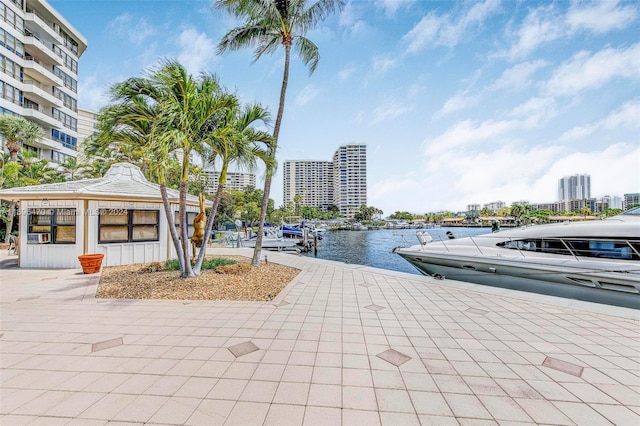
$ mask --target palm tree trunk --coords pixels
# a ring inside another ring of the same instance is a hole
[[[5,237],[5,243],[8,244],[13,226],[15,215],[15,211],[17,203],[14,201],[10,201],[7,213],[7,219]],[[18,155],[20,148],[18,141],[13,139],[10,139],[6,141],[6,146],[9,152],[9,162],[18,162]]]
[[[264,192],[261,207],[260,220],[258,226],[258,232],[252,260],[252,266],[258,266],[259,265],[264,234],[264,223],[266,219],[266,213],[270,192],[273,170],[267,168],[265,179]],[[274,128],[273,139],[274,139],[270,154],[272,159],[275,159],[277,148],[278,138],[284,111],[286,93],[289,74],[290,52],[290,45],[285,43],[285,61],[278,112]]]
[[[193,272],[189,257],[189,243],[187,226],[182,225],[180,228],[182,241],[182,251],[183,249],[182,257],[184,264],[184,270],[181,276],[184,278],[193,277],[195,276]],[[182,222],[186,216],[186,199],[188,182],[185,180],[181,180],[179,194],[179,214]]]
[[[160,191],[166,216],[170,234],[175,248],[180,266],[181,273],[184,273],[184,266],[183,264],[184,260],[183,258],[184,256],[182,252],[183,251],[178,234],[175,227],[174,215],[169,202],[166,188],[166,184],[160,184]]]
[[[14,221],[15,213],[17,203],[14,201],[10,201],[9,204],[7,212],[7,217],[5,237],[5,244],[9,244],[11,233],[11,229],[12,231]]]

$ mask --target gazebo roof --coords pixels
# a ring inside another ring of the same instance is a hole
[[[112,165],[102,178],[89,179],[31,186],[18,187],[0,190],[0,199],[15,201],[27,199],[71,199],[145,201],[161,202],[162,198],[160,194],[160,186],[149,182],[138,167],[129,163],[117,163]],[[170,202],[179,203],[179,191],[167,187],[167,194]],[[198,198],[187,194],[187,205],[198,205]]]

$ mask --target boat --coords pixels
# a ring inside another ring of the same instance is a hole
[[[640,207],[607,219],[587,222],[570,222],[522,227],[472,237],[455,238],[455,234],[436,242],[427,231],[416,232],[420,244],[409,247],[396,247],[393,251],[417,268],[422,274],[442,279],[450,279],[613,305],[640,309]]]
[[[284,238],[276,229],[265,229],[265,235],[262,241],[262,249],[283,251],[284,250],[298,250],[297,248],[298,240],[290,238]],[[242,246],[247,247],[254,248],[257,240],[257,234],[249,238],[242,240]]]

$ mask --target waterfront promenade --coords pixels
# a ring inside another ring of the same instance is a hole
[[[272,302],[120,300],[94,299],[99,275],[83,275],[80,270],[21,270],[12,266],[16,257],[0,254],[0,425],[89,425],[120,424],[197,425],[490,425],[552,424],[557,425],[640,425],[640,311],[433,279],[415,275],[267,251],[268,260],[300,268],[302,273]],[[251,249],[210,249],[211,254],[252,254]]]

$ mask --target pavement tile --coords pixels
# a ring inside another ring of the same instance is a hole
[[[240,401],[234,406],[224,425],[232,425],[243,426],[255,424],[258,425],[263,423],[271,406],[267,403],[248,402]]]
[[[150,423],[167,424],[184,424],[191,416],[195,410],[200,404],[201,400],[198,398],[171,397],[156,411],[149,421]]]
[[[501,421],[526,422],[532,422],[531,417],[511,398],[504,396],[483,395],[479,395],[478,398],[495,419]]]
[[[380,426],[380,416],[377,411],[373,411],[355,410],[344,408],[342,411],[342,425],[347,426]]]
[[[415,411],[408,392],[403,389],[386,389],[376,388],[375,391],[379,409],[381,411],[411,413],[415,413]]]
[[[417,426],[421,424],[419,419],[417,415],[412,413],[383,412],[380,413],[381,424],[390,426],[395,425],[399,425],[408,426],[415,425]]]
[[[543,424],[566,425],[574,425],[574,422],[571,420],[551,402],[545,400],[539,399],[513,398],[536,423]]]
[[[583,424],[596,425],[611,425],[612,423],[588,405],[573,402],[555,401],[552,403],[568,417],[574,422],[579,425]]]
[[[227,400],[214,400],[206,399],[201,401],[200,405],[194,410],[192,414],[187,420],[185,424],[191,426],[202,426],[200,425],[220,426],[224,424],[236,403],[235,401]]]
[[[448,393],[443,393],[442,395],[446,401],[453,413],[457,417],[468,417],[482,419],[492,419],[491,415],[476,396],[472,395],[468,395]]]
[[[453,414],[447,403],[440,392],[428,392],[410,391],[409,394],[415,408],[415,411],[419,414],[441,416],[453,416]]]
[[[106,395],[98,401],[89,407],[78,416],[79,418],[88,419],[94,419],[111,420],[120,412],[133,402],[138,397],[134,395],[110,393]]]
[[[169,400],[169,397],[163,396],[141,395],[136,397],[134,400],[111,419],[117,421],[140,422],[148,422],[153,415]]]
[[[624,406],[620,405],[592,404],[589,405],[612,423],[618,425],[636,425],[640,424],[640,413],[635,412]]]
[[[28,403],[42,395],[45,391],[41,390],[23,389],[11,389],[11,390],[0,388],[1,392],[0,414],[8,414],[12,412],[23,405]]]
[[[337,425],[341,424],[341,408],[319,407],[308,406],[305,411],[303,423],[306,426],[318,426]]]
[[[229,379],[219,379],[207,396],[208,400],[209,399],[237,400],[240,396],[244,390],[249,380]]]
[[[342,401],[342,387],[339,385],[315,384],[313,382],[310,386],[307,404],[309,406],[339,407],[341,407]]]
[[[203,398],[207,396],[210,392],[215,384],[217,383],[218,379],[213,378],[197,377],[189,377],[184,383],[173,395],[178,397],[195,398]]]
[[[343,369],[334,367],[316,367],[313,369],[313,373],[311,381],[313,383],[321,384],[342,385],[342,377]]]
[[[279,384],[274,398],[272,403],[287,404],[305,405],[307,401],[310,385],[307,383],[298,383],[284,382],[284,381]]]
[[[305,410],[305,406],[295,405],[271,404],[263,425],[264,426],[295,426],[303,424]]]
[[[238,399],[240,401],[270,403],[273,399],[279,383],[273,382],[252,380],[248,382],[242,394]]]

